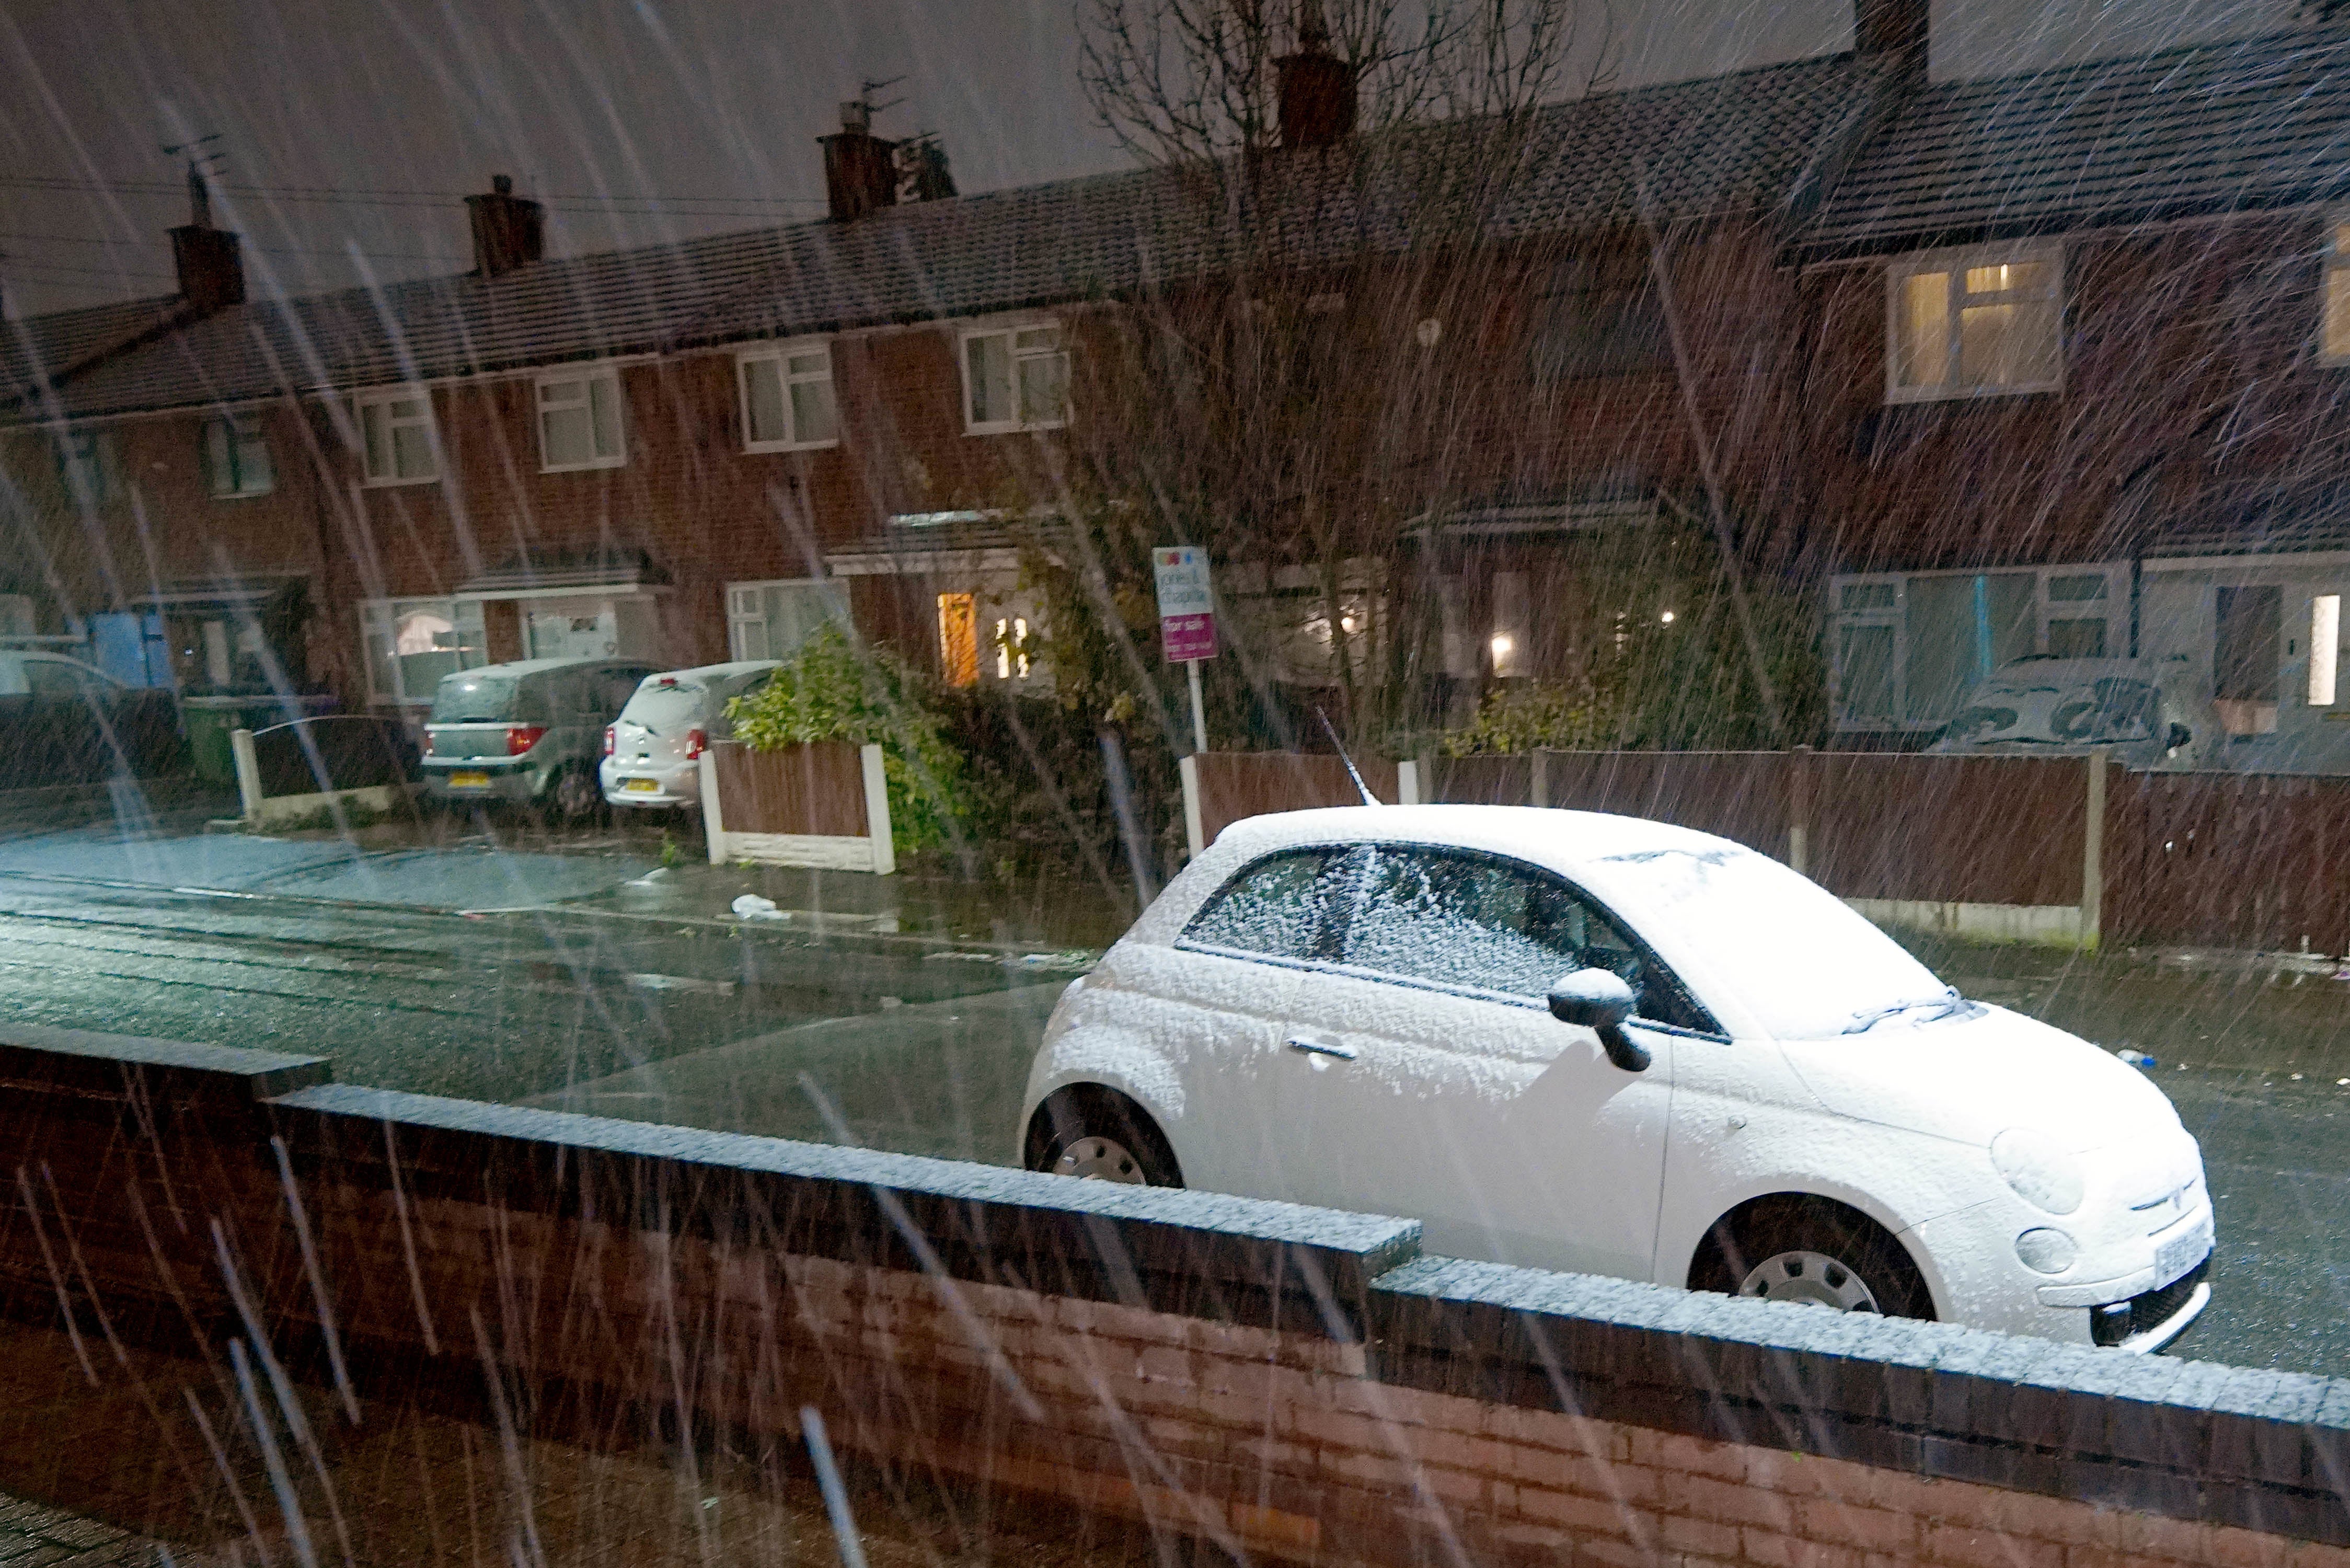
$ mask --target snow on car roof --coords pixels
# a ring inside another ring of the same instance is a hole
[[[1578,877],[1599,870],[1597,863],[1628,855],[1676,849],[1699,853],[1725,849],[1751,852],[1729,840],[1652,819],[1591,812],[1532,807],[1461,805],[1338,807],[1282,813],[1247,819],[1225,828],[1217,846],[1234,845],[1249,854],[1286,844],[1378,838],[1458,846],[1517,856]]]

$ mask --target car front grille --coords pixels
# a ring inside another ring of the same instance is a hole
[[[2090,1308],[2093,1341],[2099,1345],[2116,1345],[2134,1335],[2158,1327],[2184,1307],[2199,1284],[2204,1282],[2210,1267],[2209,1256],[2168,1284],[2122,1302]]]

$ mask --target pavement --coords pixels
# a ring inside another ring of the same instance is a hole
[[[182,798],[117,824],[101,800],[75,823],[62,805],[0,818],[0,977],[14,1016],[26,1021],[328,1054],[342,1081],[640,1119],[1008,1163],[1028,1064],[1054,1000],[1131,918],[1121,889],[1046,879],[987,883],[722,866],[685,858],[650,824],[549,836],[446,823],[263,839],[201,833],[208,802]],[[2218,1211],[2213,1305],[2179,1353],[2240,1365],[2350,1375],[2350,1237],[2335,1218],[2350,1193],[2350,984],[2293,959],[2148,952],[2096,956],[1919,942],[1921,955],[1969,995],[2020,1009],[2111,1048],[2138,1052],[2202,1145]],[[744,920],[731,909],[746,894],[771,901],[771,917]],[[322,896],[319,888],[408,893],[408,898]]]

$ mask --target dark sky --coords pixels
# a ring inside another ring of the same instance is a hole
[[[1078,89],[1073,0],[0,0],[0,274],[17,315],[172,290],[166,227],[186,221],[180,166],[161,146],[218,131],[226,188],[214,220],[244,234],[254,289],[295,292],[470,266],[462,196],[501,171],[550,202],[549,254],[566,254],[822,215],[818,136],[864,78],[906,77],[881,96],[905,100],[876,123],[884,135],[941,132],[962,189],[975,192],[1119,167],[1123,155],[1091,119]],[[1934,73],[1969,75],[2281,24],[2292,0],[1937,0]],[[1682,0],[1615,0],[1625,86],[1839,49],[1850,44],[1851,0],[1762,0],[1743,5]]]

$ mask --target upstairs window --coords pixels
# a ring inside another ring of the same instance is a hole
[[[380,485],[425,482],[440,477],[439,450],[432,417],[430,393],[422,388],[384,389],[359,394],[354,403],[362,440],[364,472],[367,483]]]
[[[754,452],[800,450],[835,445],[838,439],[837,405],[827,344],[816,343],[741,357],[738,362],[744,427],[744,451]]]
[[[1539,386],[1567,379],[1618,377],[1669,369],[1670,350],[1659,299],[1653,287],[1645,253],[1609,251],[1564,259],[1553,268],[1534,297],[1530,328],[1524,340],[1529,375]]]
[[[1066,423],[1069,362],[1061,327],[1050,324],[965,333],[963,343],[967,431],[978,434],[1057,428]]]
[[[275,472],[272,452],[259,420],[255,416],[226,416],[207,421],[203,429],[202,457],[208,491],[213,497],[224,499],[265,495],[275,490]]]
[[[2005,247],[1920,256],[1894,266],[1887,275],[1887,400],[1898,402],[2056,390],[2062,387],[2062,264],[2060,252],[2049,247]]]
[[[66,431],[57,438],[57,453],[60,479],[70,503],[78,510],[86,511],[110,504],[119,495],[122,483],[113,433],[109,430],[83,428]]]
[[[608,369],[579,375],[549,376],[536,383],[544,472],[621,466],[625,462],[621,421],[621,394],[618,372]]]

